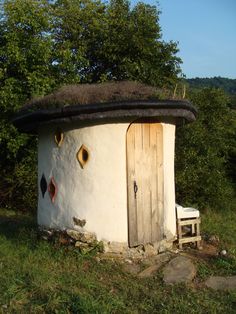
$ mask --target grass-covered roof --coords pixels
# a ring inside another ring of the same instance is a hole
[[[88,84],[70,85],[62,87],[53,93],[43,97],[33,99],[26,103],[18,113],[13,121],[14,125],[21,131],[26,132],[36,132],[39,125],[43,124],[63,122],[68,123],[72,121],[93,121],[111,119],[121,120],[125,119],[152,118],[168,117],[171,116],[176,118],[176,124],[183,119],[190,122],[195,120],[196,112],[194,108],[188,101],[181,99],[170,99],[170,93],[138,82],[122,81],[124,82],[113,82],[97,84]]]
[[[61,108],[66,106],[79,105],[99,104],[104,103],[109,103],[127,101],[143,100],[158,99],[163,98],[164,92],[160,89],[137,82],[129,81],[123,81],[119,82],[109,82],[97,84],[84,84],[70,85],[64,86],[52,93],[46,96],[30,100],[22,109],[32,111],[40,109]]]

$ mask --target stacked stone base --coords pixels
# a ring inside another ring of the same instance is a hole
[[[63,230],[51,229],[40,227],[40,236],[45,240],[63,245],[70,245],[75,247],[79,249],[83,252],[88,252],[95,249],[99,252],[107,256],[129,258],[137,259],[154,256],[172,248],[173,241],[169,241],[164,240],[158,243],[141,245],[133,248],[128,247],[127,243],[118,242],[102,241],[98,241],[95,233],[90,232],[83,230],[67,229]]]

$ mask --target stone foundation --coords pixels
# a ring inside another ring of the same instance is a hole
[[[104,253],[104,255],[114,257],[119,257],[136,259],[140,259],[154,256],[167,250],[172,249],[173,241],[162,240],[161,242],[153,244],[149,244],[141,245],[132,248],[128,247],[127,243],[122,242],[106,241],[98,241],[95,233],[89,232],[82,229],[84,228],[79,228],[78,230],[72,229],[58,230],[60,229],[51,229],[40,227],[40,235],[42,239],[55,243],[58,243],[62,245],[71,245],[79,249],[83,252],[88,252],[97,249],[98,252]]]

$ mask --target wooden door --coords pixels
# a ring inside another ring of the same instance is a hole
[[[132,247],[142,244],[159,242],[163,237],[163,151],[163,131],[161,123],[142,122],[136,122],[131,124],[127,132],[127,173],[128,195],[128,217],[129,239],[129,246]]]

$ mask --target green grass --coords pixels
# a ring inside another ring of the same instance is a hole
[[[204,266],[207,271],[208,275],[236,275],[236,211],[228,210],[220,212],[218,211],[208,210],[206,213],[202,214],[202,233],[212,235],[216,235],[220,238],[219,247],[219,252],[224,249],[228,252],[226,257],[219,256],[216,258],[211,259],[210,264]]]
[[[165,286],[162,281],[162,276],[159,272],[156,277],[148,279],[140,279],[122,270],[122,265],[118,262],[110,260],[97,261],[94,255],[82,255],[78,250],[48,243],[38,238],[36,224],[31,216],[17,214],[13,211],[0,210],[0,313],[146,313],[236,313],[236,292],[216,292],[199,286],[189,287],[184,285],[172,286]],[[199,262],[198,281],[217,271],[227,274],[235,274],[236,213],[219,213],[207,212],[202,218],[204,232],[218,234],[223,242],[223,247],[230,251],[230,258],[224,259],[220,258],[209,262]]]
[[[203,214],[202,225],[202,230],[207,233],[217,235],[219,236],[222,248],[228,248],[234,255],[236,252],[235,253],[236,245],[236,207],[235,210],[229,211],[231,210],[227,210],[220,212],[218,211],[208,210],[204,213],[201,214]]]

